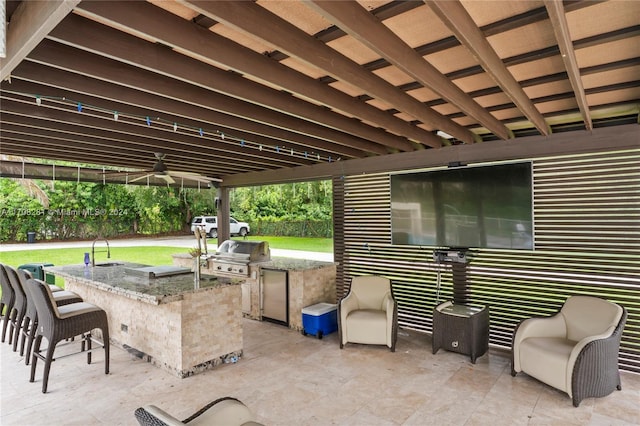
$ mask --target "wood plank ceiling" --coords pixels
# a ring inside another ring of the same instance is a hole
[[[640,99],[640,1],[424,1],[178,1],[6,1],[6,54],[0,69],[0,151],[3,155],[60,160],[117,168],[150,169],[160,151],[169,169],[221,178],[244,173],[280,169],[426,149],[447,149],[447,145],[481,143],[518,137],[638,122]]]

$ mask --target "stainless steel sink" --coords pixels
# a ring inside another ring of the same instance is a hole
[[[106,267],[121,266],[125,264],[121,262],[102,262],[104,263],[99,263],[94,266],[99,267]]]

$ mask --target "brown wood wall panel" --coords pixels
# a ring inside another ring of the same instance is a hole
[[[533,161],[535,251],[472,249],[466,271],[469,288],[465,295],[471,303],[489,305],[491,314],[490,343],[497,347],[510,348],[513,329],[524,318],[555,313],[568,296],[577,293],[601,296],[625,306],[629,313],[621,344],[620,365],[622,369],[640,372],[640,167],[640,149],[622,149],[548,157],[543,156],[528,158]],[[338,283],[338,297],[346,292],[350,278],[357,275],[380,274],[390,278],[399,304],[399,321],[401,326],[429,334],[432,330],[432,310],[439,303],[453,298],[452,267],[434,263],[432,256],[434,247],[391,245],[390,173],[349,175],[334,180],[335,203],[336,243],[341,249]]]

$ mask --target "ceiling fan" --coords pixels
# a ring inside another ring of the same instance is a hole
[[[209,184],[213,182],[222,182],[222,180],[220,179],[204,176],[200,174],[192,172],[185,172],[169,170],[163,160],[164,160],[165,154],[161,153],[154,153],[157,160],[152,169],[148,170],[120,172],[114,172],[118,174],[137,175],[142,175],[128,181],[129,182],[135,182],[150,177],[154,177],[164,179],[169,184],[174,184],[175,182],[174,178],[181,179],[191,180],[203,183]],[[109,172],[104,172],[108,174]]]

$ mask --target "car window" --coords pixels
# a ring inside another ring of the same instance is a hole
[[[200,223],[200,222],[202,218],[197,217],[197,219],[196,217],[193,221],[193,224],[197,224]]]
[[[208,223],[216,223],[216,218],[207,218],[206,221]]]
[[[237,220],[236,220],[232,218],[230,219],[230,223],[237,223]]]

